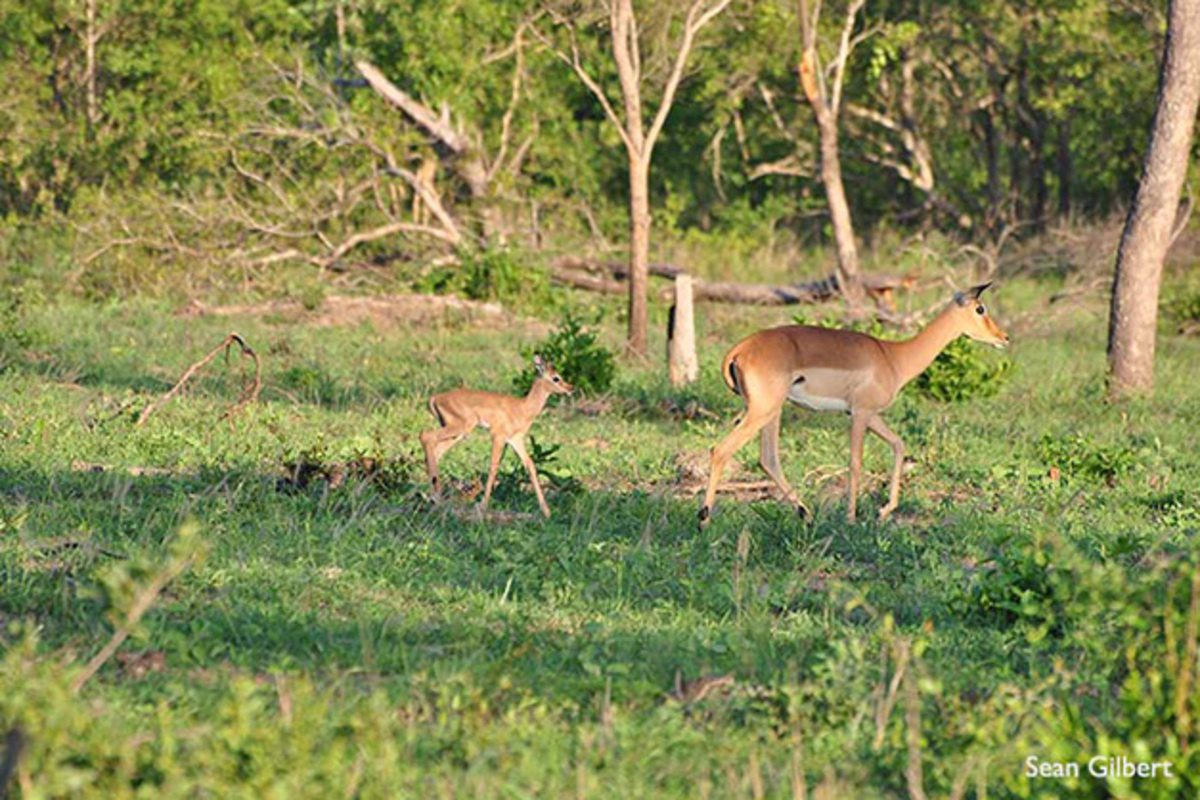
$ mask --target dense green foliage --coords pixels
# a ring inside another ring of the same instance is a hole
[[[565,26],[539,4],[480,2],[264,2],[95,0],[96,16],[89,24],[86,2],[3,0],[0,4],[0,79],[8,92],[0,108],[0,217],[9,229],[32,224],[57,228],[74,246],[73,286],[93,294],[218,286],[274,288],[270,275],[282,268],[333,270],[379,265],[414,279],[427,274],[426,256],[455,247],[413,204],[411,183],[400,175],[434,159],[434,189],[467,236],[529,249],[562,249],[624,236],[625,162],[618,138],[593,96],[552,50],[569,46]],[[847,64],[841,144],[849,195],[861,232],[869,236],[895,228],[937,229],[972,241],[1036,230],[1055,218],[1106,214],[1126,202],[1136,178],[1150,113],[1164,17],[1159,3],[1058,0],[1052,2],[874,3],[854,22],[861,39]],[[742,244],[777,238],[817,243],[827,238],[810,115],[796,86],[797,42],[794,2],[736,2],[704,32],[664,131],[651,178],[658,241],[683,240],[736,257]],[[366,59],[471,145],[457,157],[368,86],[354,66]],[[602,14],[577,3],[564,9],[588,72],[613,93],[616,82]],[[657,3],[640,8],[647,74],[665,71],[672,55],[661,47],[680,23],[682,3]],[[843,3],[826,3],[821,20],[832,48],[842,27]]]
[[[527,348],[525,353],[531,359],[534,354],[540,355],[556,367],[581,395],[601,394],[608,391],[612,385],[616,372],[615,354],[600,342],[597,332],[588,328],[579,317],[569,311],[559,325],[544,341],[532,348]],[[536,377],[536,370],[530,364],[513,381],[518,392],[527,393]]]
[[[914,382],[915,388],[929,397],[944,401],[963,401],[976,397],[993,395],[1000,391],[1014,363],[1009,358],[991,359],[981,353],[981,348],[965,339],[960,339],[951,343]]]
[[[1162,342],[1156,398],[1116,407],[1101,403],[1102,339],[1095,315],[1077,314],[1040,333],[1012,326],[1014,369],[995,394],[949,405],[908,390],[888,416],[915,460],[895,520],[844,523],[845,419],[789,409],[783,422],[783,465],[816,514],[803,524],[782,501],[721,498],[711,526],[698,533],[691,473],[741,408],[716,375],[722,348],[749,330],[789,319],[787,310],[705,307],[702,380],[687,396],[707,413],[662,415],[658,402],[676,399],[657,368],[623,364],[601,415],[559,402],[534,423],[538,460],[561,480],[548,486],[554,518],[542,523],[520,463],[508,456],[489,518],[474,517],[469,497],[486,464],[487,436],[474,437],[447,455],[442,472],[454,487],[445,506],[431,506],[414,434],[430,425],[427,394],[463,382],[503,390],[544,335],[541,323],[472,324],[455,315],[395,329],[366,326],[319,328],[282,316],[178,319],[160,302],[25,304],[22,322],[31,337],[0,377],[0,728],[18,727],[28,742],[14,782],[25,796],[572,796],[792,796],[796,785],[834,797],[907,797],[906,769],[916,752],[927,796],[946,796],[960,783],[969,797],[1189,797],[1197,792],[1200,705],[1194,687],[1200,570],[1194,339],[1173,336]],[[242,387],[238,367],[214,361],[190,390],[136,428],[135,414],[233,326],[264,355],[264,399],[226,423],[216,421]],[[1174,761],[1179,780],[1031,782],[1022,775],[1025,756],[1070,760],[1117,754]],[[167,589],[114,658],[75,697],[68,688],[151,577],[181,557],[191,565]],[[294,463],[365,464],[368,457],[385,464],[341,482],[295,480]],[[1038,303],[1039,284],[1009,282],[991,304],[1001,324]],[[872,439],[866,451],[868,506],[878,504],[891,453]],[[755,447],[738,454],[739,473],[757,469]],[[694,681],[707,675],[733,679],[704,693]],[[612,324],[596,329],[605,347],[620,339]],[[192,543],[176,534],[195,522]]]

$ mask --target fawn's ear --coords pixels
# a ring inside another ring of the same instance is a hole
[[[540,376],[544,374],[548,365],[543,359],[540,354],[535,354],[533,360],[533,364],[538,375]]]

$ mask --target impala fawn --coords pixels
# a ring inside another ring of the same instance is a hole
[[[794,493],[779,464],[778,441],[782,408],[788,400],[815,411],[835,411],[850,414],[850,465],[848,520],[855,522],[865,432],[873,432],[891,447],[894,457],[887,502],[878,513],[883,520],[897,507],[904,452],[903,441],[887,426],[880,415],[895,399],[902,387],[923,372],[949,343],[962,335],[1003,349],[1010,339],[991,318],[979,297],[990,283],[956,294],[948,306],[918,334],[905,341],[883,341],[862,333],[798,325],[783,326],[754,333],[731,349],[723,361],[722,375],[730,389],[745,399],[747,409],[733,430],[713,449],[708,487],[698,518],[702,528],[709,520],[722,473],[731,457],[761,430],[760,465],[803,516],[808,509]]]
[[[463,388],[435,395],[429,401],[430,409],[441,427],[420,434],[420,438],[425,454],[427,471],[433,486],[435,498],[440,497],[441,485],[437,463],[447,451],[479,426],[488,429],[493,437],[489,472],[480,509],[486,509],[493,489],[499,464],[506,444],[514,450],[528,471],[543,516],[549,518],[551,513],[544,497],[535,466],[525,448],[524,437],[552,394],[570,394],[574,388],[563,379],[554,368],[539,355],[532,360],[538,375],[525,398]]]

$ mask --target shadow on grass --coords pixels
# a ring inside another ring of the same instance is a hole
[[[30,546],[54,537],[75,537],[122,556],[155,558],[184,518],[195,517],[213,547],[207,561],[179,580],[147,623],[148,645],[166,651],[168,663],[200,669],[227,663],[258,672],[290,665],[320,671],[360,670],[399,682],[417,674],[445,678],[465,671],[484,681],[507,679],[542,695],[579,699],[590,696],[618,676],[625,691],[655,697],[668,689],[675,673],[729,673],[756,681],[803,668],[836,629],[872,624],[873,614],[846,609],[855,595],[907,625],[931,618],[951,620],[954,587],[917,575],[948,541],[924,542],[918,533],[868,524],[848,528],[834,516],[805,525],[783,504],[725,502],[708,530],[695,530],[695,502],[634,492],[550,496],[554,519],[463,516],[461,506],[430,507],[419,485],[378,486],[354,480],[334,491],[321,487],[279,492],[276,476],[252,472],[135,476],[119,472],[42,472],[0,470],[4,528],[17,533],[0,546],[0,609],[7,617],[36,617],[50,645],[95,640],[105,631],[93,588],[115,559],[103,555],[51,560]],[[497,506],[534,511],[533,499],[524,488],[518,497],[497,496]]]

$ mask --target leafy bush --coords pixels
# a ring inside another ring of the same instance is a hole
[[[533,348],[528,348],[523,352],[529,360],[536,353],[553,364],[560,374],[582,394],[598,394],[606,392],[611,386],[616,371],[614,354],[600,343],[596,333],[586,328],[580,320],[568,311],[556,330],[545,341]],[[536,379],[536,370],[529,364],[514,380],[514,386],[521,393],[527,393]]]
[[[1110,485],[1119,477],[1131,471],[1137,464],[1136,449],[1126,445],[1103,445],[1093,442],[1086,436],[1078,433],[1060,437],[1048,433],[1043,435],[1038,445],[1039,456],[1048,468],[1057,469],[1061,475],[1067,478],[1078,478],[1104,481]]]
[[[0,286],[0,373],[22,359],[24,351],[35,343],[35,337],[26,320],[25,311],[30,304],[38,299],[37,293],[28,291],[20,286]]]
[[[979,346],[965,339],[960,338],[952,342],[915,381],[915,386],[922,395],[942,402],[957,402],[979,397],[991,396],[997,393],[1012,371],[1014,362],[1006,357],[994,362],[985,356]]]
[[[521,305],[535,307],[549,303],[550,299],[549,276],[544,270],[530,264],[516,251],[508,249],[461,250],[457,264],[438,267],[418,281],[417,288],[422,291],[441,294],[456,293],[473,300],[494,300],[509,306]]]
[[[793,314],[793,322],[798,325],[807,325],[816,327],[849,330],[867,334],[880,339],[887,339],[886,330],[882,322],[876,317],[871,317],[849,320],[845,320],[835,315],[827,314],[809,314],[804,309]]]
[[[1164,303],[1164,309],[1166,313],[1177,325],[1181,331],[1194,331],[1200,328],[1200,288],[1191,288],[1193,289],[1176,292],[1173,297]]]

